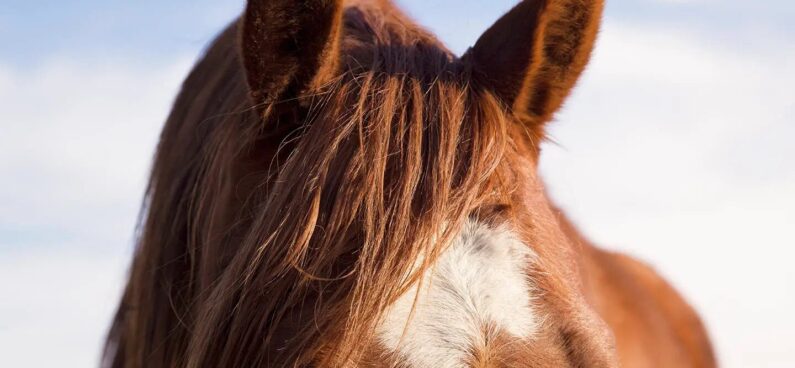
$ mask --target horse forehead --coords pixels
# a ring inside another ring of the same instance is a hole
[[[436,367],[443,368],[466,367],[486,350],[492,349],[497,336],[509,336],[514,339],[528,341],[532,339],[537,329],[538,318],[533,308],[533,286],[526,274],[534,258],[532,251],[507,227],[491,227],[479,222],[471,221],[466,223],[451,245],[425,274],[418,293],[416,287],[408,291],[387,311],[378,331],[380,343],[411,367]]]

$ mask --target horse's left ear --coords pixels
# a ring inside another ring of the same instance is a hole
[[[603,0],[524,0],[512,9],[483,34],[462,59],[473,68],[473,83],[490,90],[508,106],[512,109],[513,113],[533,129],[540,129],[560,107],[589,60],[599,26],[603,7]]]
[[[245,12],[242,18],[241,53],[251,94],[258,106],[266,108],[276,102],[296,98],[303,92],[313,86],[321,84],[335,73],[339,63],[338,47],[341,30],[343,0],[248,0]]]

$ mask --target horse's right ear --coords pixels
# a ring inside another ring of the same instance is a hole
[[[588,62],[600,23],[604,0],[523,0],[485,32],[463,58],[473,69],[475,83],[493,92],[518,117],[534,131],[539,132],[561,105]]]
[[[342,19],[342,0],[248,0],[242,23],[241,53],[252,98],[261,111],[266,111],[274,103],[299,96],[304,91],[325,81],[335,73],[339,64],[339,43]]]

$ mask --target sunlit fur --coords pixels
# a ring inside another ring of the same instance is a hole
[[[532,262],[531,248],[521,242],[511,230],[505,226],[493,229],[488,225],[474,221],[467,221],[448,247],[425,273],[422,280],[390,306],[379,326],[378,335],[385,348],[398,353],[409,367],[427,367],[452,368],[464,366],[470,359],[471,352],[484,349],[497,331],[502,331],[520,339],[532,339],[541,317],[532,308],[532,298],[536,294],[526,271]]]
[[[128,283],[105,348],[104,367],[385,367],[435,366],[442,350],[416,350],[410,344],[445,348],[444,335],[459,348],[450,350],[450,367],[580,367],[713,366],[712,352],[697,316],[666,283],[637,261],[597,250],[582,239],[548,200],[536,170],[544,128],[584,69],[595,38],[602,7],[601,0],[525,0],[488,30],[471,51],[459,58],[398,11],[388,0],[249,0],[244,16],[232,24],[213,44],[185,81],[162,133],[143,210],[141,228]],[[477,318],[483,323],[437,323],[429,319],[441,299],[466,293],[479,297],[474,313],[453,302],[450,317]],[[440,290],[439,280],[460,280],[462,285]],[[499,281],[508,284],[499,292],[486,290]],[[426,327],[450,329],[428,334]],[[472,267],[495,273],[478,275]]]

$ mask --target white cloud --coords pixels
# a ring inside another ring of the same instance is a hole
[[[0,174],[5,178],[0,184],[0,224],[15,229],[16,237],[41,236],[43,231],[97,242],[114,238],[119,231],[130,233],[129,217],[136,212],[146,178],[152,150],[177,87],[190,62],[186,59],[153,71],[139,70],[122,65],[78,65],[66,60],[55,60],[32,71],[15,71],[0,65],[0,115],[5,120],[0,128],[0,147],[4,148],[0,160]],[[3,235],[0,245],[15,240]]]
[[[3,352],[0,356],[0,367],[90,367],[97,366],[104,337],[119,299],[124,275],[129,261],[127,253],[123,252],[111,256],[106,254],[98,255],[83,251],[55,245],[48,249],[21,249],[17,251],[3,251],[0,260],[0,292],[3,296],[0,300],[0,344]]]
[[[709,326],[725,367],[784,367],[793,364],[788,352],[795,348],[795,330],[781,326],[795,326],[795,271],[788,265],[795,254],[795,236],[790,229],[795,222],[795,168],[790,161],[795,154],[793,117],[795,106],[790,87],[795,83],[794,52],[773,49],[764,54],[746,54],[703,42],[691,35],[674,30],[622,25],[608,20],[589,71],[551,131],[559,146],[547,145],[541,164],[553,195],[591,238],[603,245],[635,254],[652,263],[680,288],[699,309]]]
[[[714,1],[712,0],[647,0],[647,1],[663,3],[680,4],[705,3],[704,2]]]
[[[96,366],[101,344],[118,301],[129,261],[134,226],[156,140],[178,86],[192,61],[186,59],[148,71],[121,65],[78,65],[66,60],[55,60],[35,70],[19,71],[0,65],[0,113],[3,119],[0,129],[0,236],[0,307],[0,367],[79,367]]]

